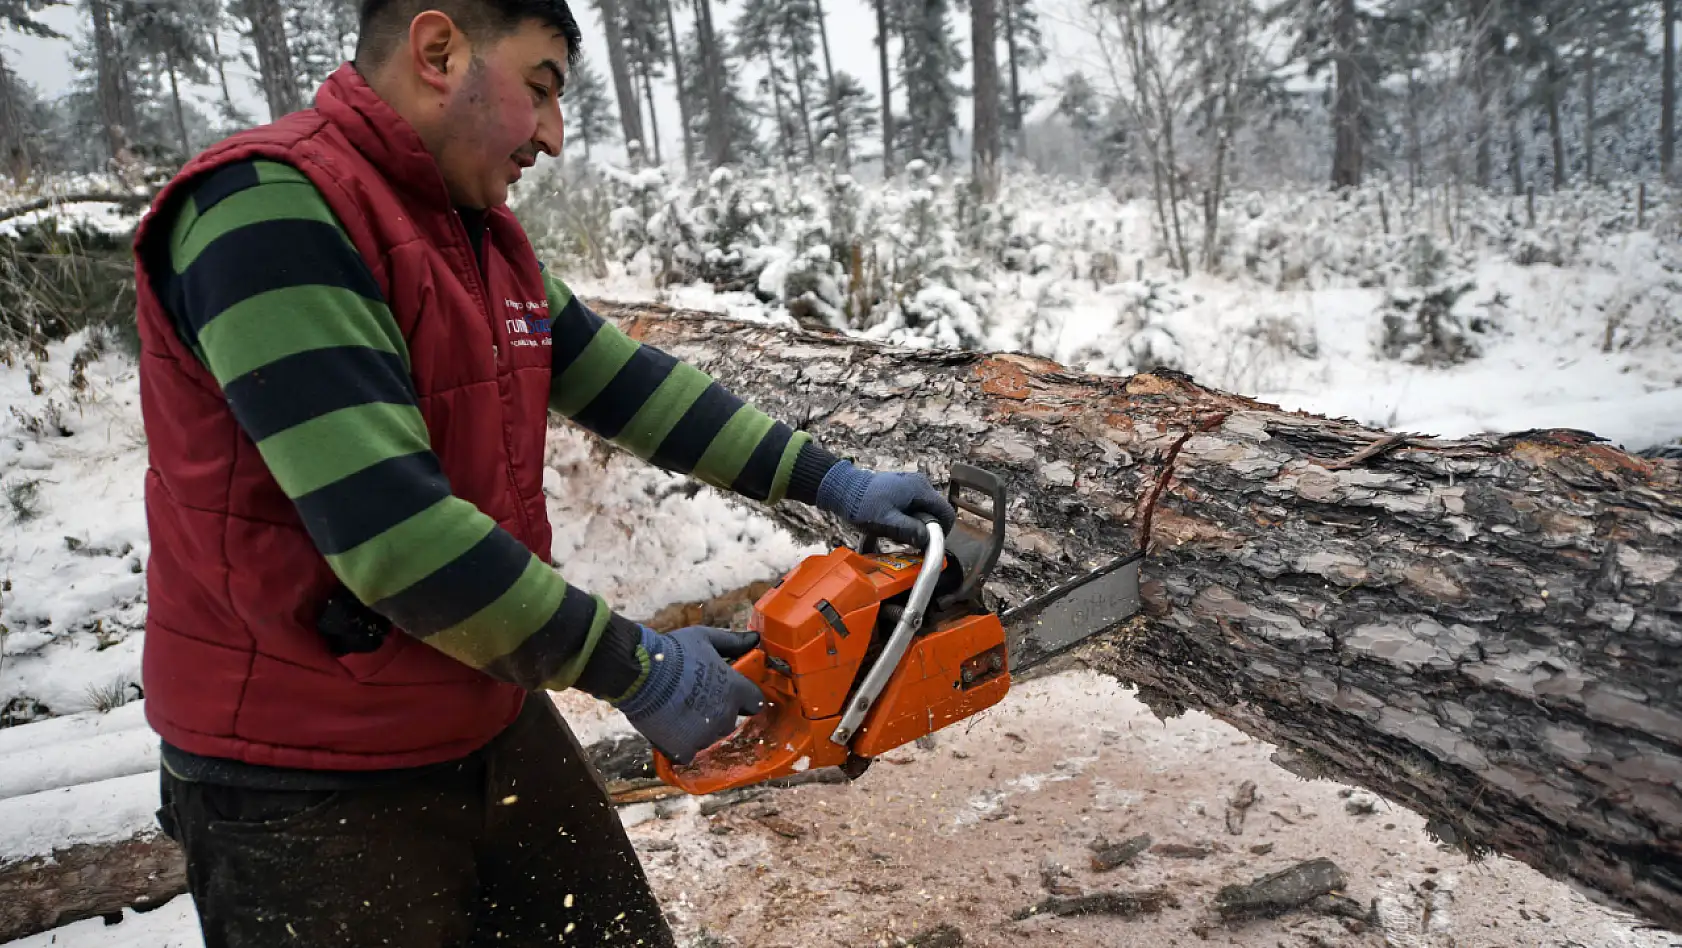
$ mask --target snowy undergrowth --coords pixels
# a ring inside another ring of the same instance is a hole
[[[894,180],[865,186],[844,175],[718,172],[705,179],[671,179],[661,169],[627,173],[597,168],[538,176],[521,191],[519,207],[539,249],[584,295],[612,299],[651,299],[781,324],[833,329],[908,346],[963,346],[1032,353],[1087,371],[1123,374],[1163,367],[1186,371],[1205,384],[1300,409],[1446,437],[1530,427],[1579,427],[1633,450],[1682,437],[1682,204],[1675,193],[1654,191],[1642,216],[1633,189],[1582,190],[1537,198],[1533,225],[1524,201],[1501,195],[1367,189],[1340,196],[1320,190],[1235,193],[1224,207],[1216,264],[1188,275],[1169,267],[1154,205],[1146,198],[1124,200],[1096,185],[1012,175],[994,205],[978,205],[963,179],[945,179],[915,165]]]

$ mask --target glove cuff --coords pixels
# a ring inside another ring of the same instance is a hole
[[[651,665],[646,652],[641,648],[642,625],[615,613],[610,613],[607,623],[595,648],[573,686],[597,698],[611,702],[622,700],[637,690],[647,679]]]
[[[840,460],[824,475],[816,493],[816,506],[848,520],[861,504],[872,476],[869,472],[858,469],[850,461]]]
[[[629,719],[662,706],[671,698],[680,683],[684,658],[681,644],[675,639],[662,635],[643,625],[639,652],[646,656],[648,667],[641,684],[615,705]]]
[[[801,448],[794,463],[785,495],[787,499],[811,505],[817,504],[817,494],[822,481],[838,462],[838,458],[812,441],[807,441]]]

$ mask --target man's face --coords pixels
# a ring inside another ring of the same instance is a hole
[[[455,205],[476,208],[496,207],[506,202],[509,185],[520,178],[522,171],[533,164],[539,151],[557,157],[563,142],[563,121],[559,103],[567,68],[567,43],[563,35],[537,20],[528,20],[512,33],[495,42],[475,50],[469,66],[448,94],[436,157]]]

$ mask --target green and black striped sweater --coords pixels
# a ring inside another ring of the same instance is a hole
[[[634,693],[649,669],[637,624],[615,614],[603,600],[574,587],[471,504],[450,494],[416,401],[404,340],[373,276],[319,192],[300,171],[261,159],[221,168],[197,184],[170,224],[169,259],[160,292],[182,336],[220,384],[229,405],[337,576],[353,594],[406,632],[466,664],[531,690],[577,687],[612,702]],[[700,370],[632,340],[584,306],[562,282],[546,275],[553,339],[552,409],[654,464],[770,504],[788,498],[812,504],[819,484],[836,459],[809,438],[744,403]],[[471,211],[462,213],[477,248],[483,224]]]

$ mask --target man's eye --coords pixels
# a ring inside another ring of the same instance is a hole
[[[550,93],[549,89],[543,85],[532,84],[530,87],[538,101],[544,101],[549,97]]]

